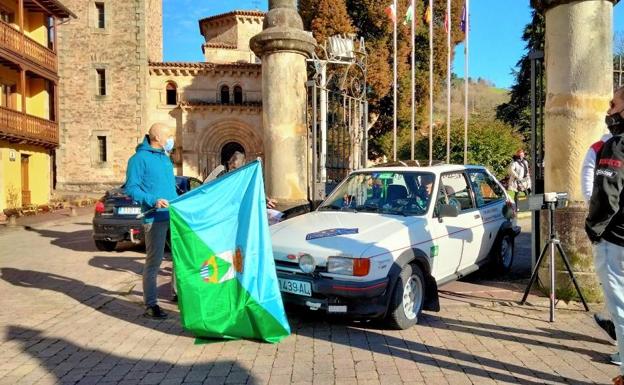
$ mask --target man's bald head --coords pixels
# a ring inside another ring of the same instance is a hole
[[[155,123],[149,129],[148,133],[150,140],[150,145],[155,148],[162,148],[167,140],[171,134],[171,128],[164,124],[160,123]]]

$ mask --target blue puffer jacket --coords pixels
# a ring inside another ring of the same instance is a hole
[[[135,154],[129,159],[126,176],[125,192],[136,201],[142,204],[142,212],[146,212],[154,207],[158,199],[165,199],[169,201],[177,197],[173,167],[170,159],[163,149],[158,149],[151,147],[148,136],[146,136],[143,142],[137,146]],[[160,209],[144,216],[144,223],[167,221],[169,220],[169,214],[167,209]]]

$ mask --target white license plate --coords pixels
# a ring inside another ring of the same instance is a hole
[[[139,207],[118,207],[117,209],[117,213],[121,215],[137,215],[141,213],[141,208]]]
[[[311,288],[311,284],[308,282],[306,282],[295,280],[278,278],[279,282],[280,290],[283,292],[291,293],[293,294],[311,297],[312,295]]]

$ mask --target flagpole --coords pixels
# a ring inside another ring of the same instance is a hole
[[[428,18],[429,28],[429,49],[430,53],[429,58],[429,165],[431,166],[433,162],[433,24],[432,20],[433,4],[433,0],[429,0],[429,14]]]
[[[394,6],[394,19],[393,42],[393,78],[394,100],[393,127],[393,160],[396,161],[397,159],[397,14],[398,16],[397,0],[394,0],[393,4]]]
[[[450,164],[450,142],[451,120],[451,33],[452,29],[451,14],[451,0],[447,0],[447,14],[446,19],[447,29],[447,141],[446,145],[447,155],[447,164]]]
[[[464,19],[465,39],[465,46],[464,44],[465,52],[465,68],[464,72],[465,76],[465,86],[464,125],[464,164],[468,164],[468,118],[469,120],[468,111],[469,83],[469,78],[468,74],[469,68],[469,33],[470,29],[469,4],[469,0],[465,0],[464,12],[465,20]]]
[[[411,115],[411,160],[415,160],[415,18],[415,14],[414,1],[412,0],[411,7],[412,14],[411,21],[411,49],[412,47],[411,56],[411,85],[412,91],[411,108],[412,106]]]

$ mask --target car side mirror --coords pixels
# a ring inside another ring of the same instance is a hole
[[[439,214],[439,218],[450,217],[457,217],[459,214],[459,210],[455,205],[441,204],[438,210]]]

